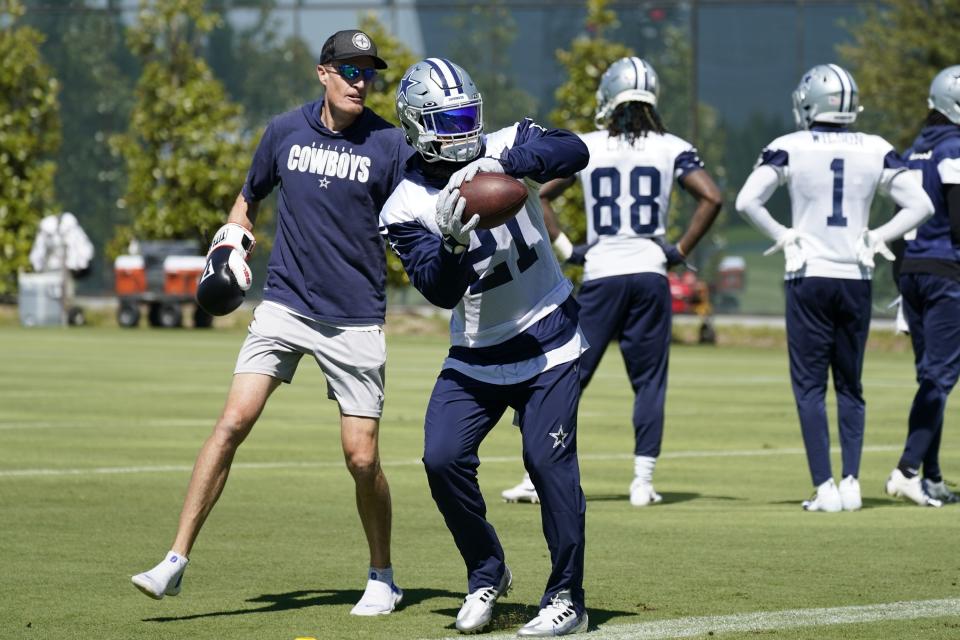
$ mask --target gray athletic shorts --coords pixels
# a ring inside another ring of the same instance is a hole
[[[275,377],[287,383],[291,382],[301,357],[306,354],[312,354],[326,378],[328,398],[337,401],[342,414],[347,415],[380,418],[383,409],[386,353],[384,334],[381,327],[368,330],[346,330],[305,318],[276,303],[262,303],[255,309],[254,318],[249,327],[249,333],[241,349],[234,373],[258,373]]]

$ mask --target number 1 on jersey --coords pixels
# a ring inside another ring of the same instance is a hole
[[[827,226],[847,227],[847,219],[843,215],[842,207],[843,203],[843,182],[844,160],[840,158],[836,158],[830,163],[830,168],[833,173],[833,208],[832,213],[827,219]]]

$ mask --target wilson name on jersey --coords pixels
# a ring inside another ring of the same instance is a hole
[[[584,281],[610,276],[647,272],[666,274],[665,257],[662,250],[649,238],[664,236],[674,180],[704,167],[696,149],[689,143],[674,135],[651,133],[630,143],[626,138],[610,136],[605,130],[580,135],[590,152],[590,164],[579,174],[583,188],[587,227],[587,242],[591,245],[584,268]]]
[[[876,135],[840,130],[823,130],[816,127],[808,131],[798,131],[776,139],[762,151],[757,166],[767,166],[777,172],[779,183],[788,185],[791,204],[791,227],[803,234],[803,245],[806,258],[805,276],[851,279],[870,279],[872,273],[858,264],[855,246],[857,238],[868,224],[871,205],[877,191],[887,192],[894,177],[907,168],[890,143]]]

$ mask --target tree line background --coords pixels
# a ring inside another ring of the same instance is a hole
[[[201,0],[156,0],[142,2],[134,18],[88,5],[88,0],[56,0],[34,5],[23,0],[0,0],[0,297],[14,295],[17,270],[28,269],[27,257],[38,223],[45,214],[74,211],[98,249],[93,290],[110,290],[112,257],[124,252],[131,239],[196,239],[203,247],[223,220],[242,183],[253,148],[269,117],[319,96],[315,55],[305,38],[282,32],[271,0],[242,3],[256,17],[242,28],[225,19],[216,6]],[[507,125],[528,113],[549,124],[579,131],[592,131],[597,81],[609,63],[625,55],[641,55],[654,65],[662,82],[660,109],[669,131],[694,141],[726,197],[726,210],[697,255],[707,279],[720,256],[730,252],[747,253],[749,270],[778,279],[782,264],[758,260],[764,242],[732,210],[733,199],[763,145],[792,128],[786,95],[781,118],[755,114],[740,124],[730,122],[697,97],[695,51],[689,23],[667,22],[656,32],[655,45],[639,53],[617,38],[626,28],[610,0],[586,0],[578,34],[570,42],[556,42],[555,57],[564,75],[549,105],[535,99],[515,72],[509,49],[519,35],[513,12],[504,0],[476,5],[452,3],[443,23],[453,36],[447,50],[426,52],[462,62],[483,92],[487,130]],[[846,65],[857,79],[868,107],[856,128],[881,134],[902,150],[912,140],[926,111],[925,98],[930,79],[940,68],[960,62],[952,42],[960,17],[960,0],[888,0],[864,5],[861,18],[848,25],[850,40],[822,60]],[[397,38],[374,13],[358,15],[358,25],[372,35],[389,66],[367,104],[395,123],[393,95],[403,71],[420,56]],[[561,222],[575,241],[583,235],[582,195],[576,187],[558,202]],[[272,226],[268,205],[258,224],[258,261],[266,261]],[[671,234],[686,225],[691,200],[675,196],[671,214]],[[400,285],[406,280],[398,263],[390,260],[390,281]],[[782,193],[772,206],[781,218],[787,211]],[[877,216],[890,214],[878,206]]]

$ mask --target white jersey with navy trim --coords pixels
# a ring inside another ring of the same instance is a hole
[[[632,144],[624,137],[614,137],[604,130],[580,135],[590,152],[589,164],[580,174],[584,197],[588,245],[592,245],[586,255],[583,280],[587,281],[610,276],[649,272],[666,275],[666,261],[663,251],[650,238],[664,236],[674,180],[703,167],[696,149],[689,143],[675,135],[651,133],[635,139]]]
[[[872,201],[877,192],[888,193],[892,179],[907,168],[890,143],[881,137],[864,133],[813,128],[808,131],[799,131],[777,138],[764,149],[758,161],[758,166],[768,166],[777,173],[779,184],[788,186],[791,204],[791,227],[802,234],[806,266],[799,275],[851,279],[869,279],[872,274],[858,263],[855,240],[868,225]],[[788,279],[799,274],[787,274]]]
[[[574,321],[565,332],[552,326],[553,342],[543,344],[543,350],[533,357],[513,361],[508,354],[502,354],[503,363],[484,355],[496,352],[496,347],[529,330],[568,303],[573,288],[553,254],[539,201],[539,184],[526,177],[528,197],[524,207],[507,223],[490,230],[478,230],[471,234],[470,244],[463,258],[472,268],[471,283],[452,309],[450,328],[452,350],[443,367],[457,369],[477,379],[499,384],[507,384],[527,379],[554,366],[577,358],[583,348],[581,336]],[[381,211],[381,223],[394,249],[409,261],[418,251],[430,251],[427,233],[439,242],[440,231],[434,219],[439,188],[408,175],[389,198]],[[485,155],[498,158],[518,140],[539,137],[543,129],[528,121],[486,135]]]

